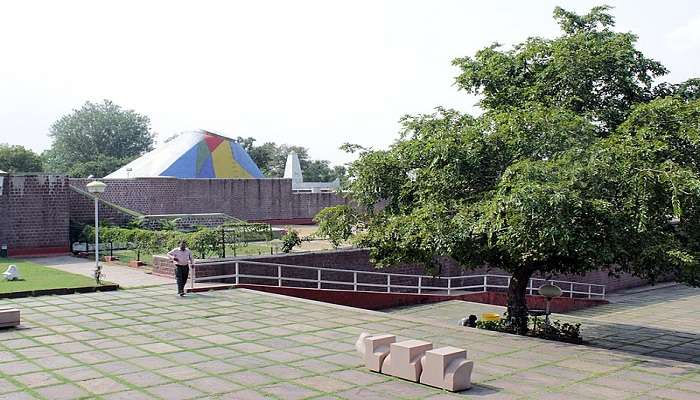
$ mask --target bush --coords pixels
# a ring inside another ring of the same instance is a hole
[[[542,319],[536,320],[530,316],[527,323],[533,327],[529,329],[527,335],[540,338],[579,344],[583,342],[580,332],[580,323],[574,324],[558,321],[550,321],[550,325],[545,325]],[[505,317],[497,321],[487,321],[481,320],[477,321],[476,328],[507,333],[515,333],[515,330]]]
[[[288,227],[287,232],[282,238],[282,246],[281,248],[282,252],[287,253],[291,252],[292,249],[302,243],[302,239],[299,236],[298,232],[292,228]]]

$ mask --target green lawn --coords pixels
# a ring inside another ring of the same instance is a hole
[[[10,281],[0,280],[0,293],[5,293],[46,289],[67,288],[95,286],[95,280],[85,276],[70,273],[39,265],[25,260],[4,258],[0,258],[0,272],[4,272],[11,263],[17,265],[22,280],[18,281]]]

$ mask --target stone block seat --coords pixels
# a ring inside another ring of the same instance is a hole
[[[19,326],[20,322],[20,309],[0,309],[0,328]]]
[[[429,342],[421,340],[407,340],[390,344],[390,350],[389,354],[384,361],[381,368],[382,373],[394,376],[411,381],[418,382],[422,371],[421,359],[425,352],[432,349],[433,345]]]
[[[473,362],[466,359],[467,355],[467,351],[463,349],[448,346],[426,351],[421,360],[423,371],[420,377],[420,383],[440,388],[451,391],[459,391],[471,388],[471,375],[473,368]]]
[[[358,350],[362,350],[361,352],[363,356],[366,367],[372,371],[380,372],[383,364],[390,351],[390,345],[396,342],[396,336],[392,335],[378,335],[372,336],[362,335],[360,339],[362,342],[362,346],[358,346]]]

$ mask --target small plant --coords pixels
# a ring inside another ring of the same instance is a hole
[[[574,324],[563,322],[557,320],[547,324],[540,320],[530,317],[528,321],[532,328],[528,330],[527,335],[540,338],[579,344],[583,342],[580,332],[581,323]],[[476,326],[478,328],[487,330],[513,334],[515,331],[514,327],[509,323],[508,319],[505,317],[496,321],[489,321],[481,320],[477,321]]]
[[[292,249],[302,243],[302,240],[299,235],[297,231],[289,227],[286,234],[282,236],[282,246],[281,248],[282,252],[287,253],[291,252]]]
[[[504,325],[503,320],[498,320],[494,321],[492,320],[488,321],[484,320],[480,320],[476,322],[476,327],[480,329],[483,329],[493,331],[502,331]]]

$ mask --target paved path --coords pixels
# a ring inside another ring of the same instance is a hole
[[[700,399],[700,369],[698,364],[586,346],[576,346],[425,321],[407,316],[361,310],[240,289],[176,297],[166,286],[110,292],[0,300],[0,307],[11,306],[22,308],[23,328],[0,331],[0,399],[68,399],[85,398],[110,399],[421,399],[438,400],[468,398],[489,399]],[[458,395],[364,370],[354,348],[355,339],[362,331],[397,334],[401,338],[430,339],[438,346],[449,345],[468,348],[470,358],[475,360],[474,387]]]
[[[115,283],[124,288],[169,284],[173,284],[175,279],[145,273],[141,270],[124,266],[115,265],[110,263],[102,263],[103,267],[104,276],[103,280]],[[84,259],[68,256],[60,256],[58,257],[49,257],[35,258],[31,260],[32,262],[64,271],[87,276],[94,277],[95,264],[93,260],[89,261]]]
[[[609,297],[610,304],[564,314],[555,314],[552,318],[582,324],[581,332],[588,345],[605,349],[613,349],[637,355],[648,355],[678,361],[687,361],[700,364],[700,289],[678,285],[666,286],[659,288],[647,288],[647,290],[634,290],[616,294]],[[458,320],[469,314],[480,315],[484,312],[494,312],[503,313],[504,307],[459,301],[451,301],[439,303],[406,307],[386,311],[388,312],[448,324],[456,324]]]

